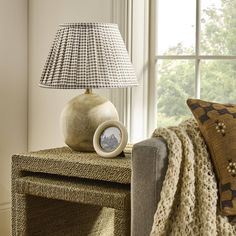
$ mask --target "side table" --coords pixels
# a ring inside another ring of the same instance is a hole
[[[12,160],[12,235],[30,235],[35,236],[40,235],[44,236],[79,235],[83,236],[90,235],[102,235],[107,236],[112,235],[119,236],[130,235],[130,190],[131,166],[130,155],[113,159],[104,159],[100,157],[95,153],[83,153],[75,152],[66,147],[62,147],[34,152],[13,155]]]

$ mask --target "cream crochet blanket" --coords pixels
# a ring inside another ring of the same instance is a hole
[[[166,140],[169,151],[169,163],[162,189],[160,202],[158,204],[154,219],[151,235],[154,236],[170,235],[183,236],[195,235],[210,236],[220,235],[225,236],[236,235],[236,225],[231,222],[228,218],[221,215],[217,209],[217,184],[213,169],[206,146],[195,121],[191,119],[181,123],[178,127],[162,128],[156,129],[152,136],[162,137]]]

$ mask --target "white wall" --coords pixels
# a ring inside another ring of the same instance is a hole
[[[119,14],[124,15],[121,10],[114,13],[115,7],[124,6],[125,0],[0,0],[0,109],[1,113],[0,120],[0,236],[7,236],[11,235],[10,230],[10,206],[10,191],[11,155],[17,153],[27,150],[27,140],[29,150],[35,150],[64,145],[63,138],[60,132],[59,125],[59,119],[60,113],[63,107],[68,100],[82,92],[81,90],[52,90],[39,88],[38,85],[43,67],[51,44],[57,29],[58,24],[66,22],[115,22],[119,21]],[[108,97],[110,94],[110,89],[105,90],[97,90],[96,92]]]
[[[60,113],[66,102],[70,100],[73,97],[83,92],[83,90],[59,90],[47,89],[38,87],[38,83],[40,79],[41,73],[44,65],[52,42],[58,26],[60,23],[71,22],[112,22],[112,0],[29,0],[29,127],[28,132],[29,142],[28,146],[30,151],[64,145],[63,138],[60,131],[59,122]],[[105,96],[109,97],[109,89],[105,90],[97,90],[97,92]]]
[[[27,0],[0,0],[0,84],[0,157],[0,235],[5,236],[10,235],[10,173],[11,155],[20,152],[27,150]]]

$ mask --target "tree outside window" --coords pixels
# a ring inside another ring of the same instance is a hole
[[[195,97],[211,101],[215,101],[225,103],[236,103],[236,0],[196,0],[183,0],[179,1],[171,0],[159,0],[157,6],[157,67],[158,85],[157,89],[158,97],[157,107],[158,117],[157,123],[159,127],[164,126],[174,125],[191,116],[186,104],[187,97]],[[171,4],[174,4],[171,11],[168,14]]]

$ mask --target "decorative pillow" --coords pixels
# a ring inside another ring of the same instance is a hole
[[[219,184],[219,193],[221,210],[224,215],[236,215],[236,105],[226,104],[221,104],[210,102],[205,101],[197,99],[188,99],[187,103],[198,123],[201,132],[209,149],[211,156],[216,172]]]

